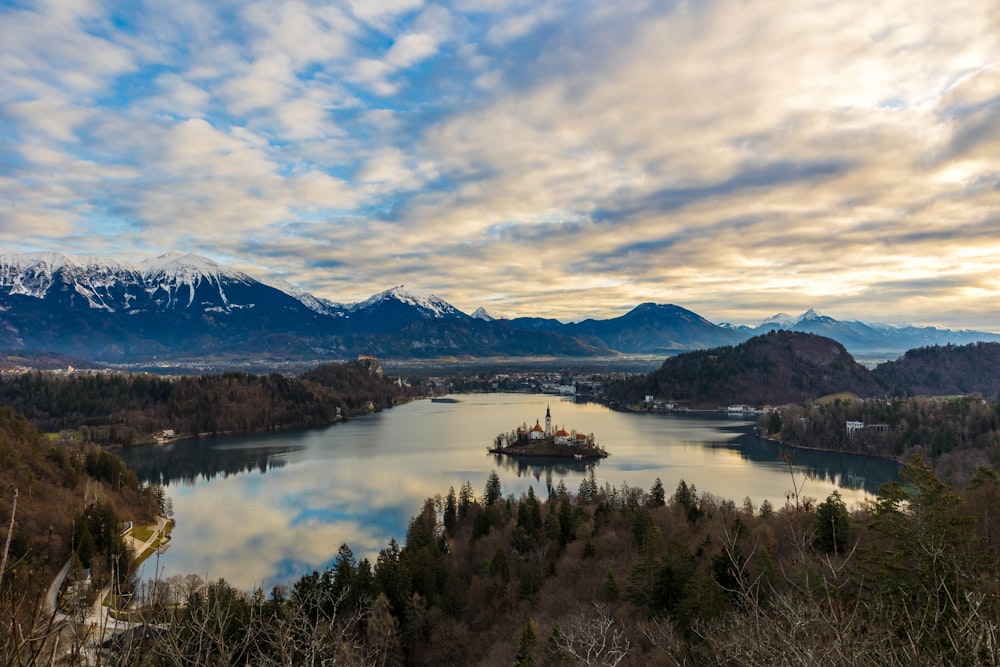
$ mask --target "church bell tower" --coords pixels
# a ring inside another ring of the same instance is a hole
[[[552,437],[551,418],[550,410],[548,404],[547,406],[546,414],[545,435],[546,438]]]

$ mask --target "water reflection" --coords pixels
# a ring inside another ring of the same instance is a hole
[[[302,445],[259,446],[226,446],[213,443],[208,445],[202,440],[182,440],[144,449],[141,456],[130,456],[128,452],[123,454],[142,481],[159,483],[166,486],[179,483],[190,485],[199,481],[209,481],[220,475],[227,476],[254,472],[263,474],[269,470],[286,466],[286,454],[303,449]]]
[[[670,493],[681,479],[707,493],[739,502],[746,496],[758,505],[765,499],[780,507],[792,485],[788,467],[775,445],[751,437],[752,422],[705,415],[640,415],[612,412],[596,404],[577,404],[539,395],[489,394],[464,396],[455,404],[420,401],[324,429],[250,437],[176,442],[169,446],[126,449],[121,454],[143,480],[165,483],[177,520],[170,551],[156,564],[162,576],[193,573],[212,579],[222,577],[241,588],[287,584],[313,569],[329,566],[340,544],[347,542],[357,556],[373,559],[391,538],[402,541],[410,518],[418,512],[425,498],[456,490],[467,480],[480,496],[491,469],[499,475],[505,495],[519,496],[531,488],[542,499],[561,481],[573,492],[592,471],[599,483],[649,489],[658,477]],[[485,453],[496,435],[543,416],[550,407],[554,424],[595,435],[611,456],[598,461],[514,459]],[[797,452],[792,468],[808,496],[820,499],[839,487],[849,507],[897,472],[892,462],[825,452]]]
[[[598,464],[600,460],[591,460],[587,461],[554,457],[541,457],[519,458],[496,454],[491,455],[497,469],[509,471],[519,477],[532,477],[537,480],[543,478],[577,476],[587,476]]]
[[[861,490],[874,495],[887,480],[887,472],[895,467],[894,463],[875,457],[856,455],[840,455],[834,452],[783,447],[778,444],[743,433],[734,441],[712,444],[716,446],[736,452],[746,460],[759,463],[773,463],[776,458],[783,461],[788,458],[796,474],[843,489]]]
[[[596,469],[601,459],[585,460],[568,459],[557,457],[542,457],[520,458],[507,456],[499,454],[490,454],[497,470],[510,472],[519,478],[532,478],[538,482],[544,481],[546,496],[554,491],[559,481],[567,478],[588,477],[593,470],[596,476]]]

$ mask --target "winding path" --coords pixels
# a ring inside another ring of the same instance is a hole
[[[109,627],[106,623],[113,623],[114,630],[130,627],[134,624],[112,617],[102,602],[111,591],[110,583],[99,591],[95,601],[83,621],[91,627],[105,629]],[[63,622],[71,619],[57,610],[58,593],[72,566],[72,557],[62,568],[51,583],[46,593],[45,603],[47,612],[53,615],[55,622]],[[157,516],[156,527],[149,538],[143,542],[138,542],[133,536],[134,527],[129,530],[124,538],[135,556],[140,555],[152,546],[155,541],[161,537],[168,521],[165,517]]]

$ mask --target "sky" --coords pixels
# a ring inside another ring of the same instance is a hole
[[[591,0],[350,0],[339,2],[192,0],[156,1],[0,0],[0,251],[57,251],[137,262],[176,248],[261,276],[276,276],[318,296],[351,303],[396,285],[436,294],[468,313],[480,306],[497,315],[555,317],[566,321],[620,315],[640,302],[675,303],[716,322],[753,322],[778,312],[797,314],[811,307],[838,318],[1000,331],[1000,5],[991,0],[694,0],[689,1]]]

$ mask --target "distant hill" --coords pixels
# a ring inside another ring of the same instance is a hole
[[[649,302],[637,306],[622,316],[603,320],[588,319],[575,323],[565,323],[549,318],[525,317],[508,320],[511,326],[528,331],[537,331],[563,335],[593,346],[596,350],[613,351],[629,354],[658,355],[664,356],[692,350],[739,343],[747,338],[747,333],[716,325],[694,312],[673,304],[657,304]]]
[[[745,337],[736,332],[719,327],[694,312],[672,304],[643,303],[622,316],[604,320],[587,319],[579,323],[567,326],[567,331],[576,337],[591,336],[600,340],[611,349],[637,354],[672,354],[697,348],[707,348],[741,342]]]
[[[882,390],[871,371],[857,363],[840,343],[817,335],[790,331],[773,331],[735,346],[686,353],[667,359],[660,369],[640,378],[613,383],[606,388],[606,398],[626,404],[640,402],[646,394],[698,408],[714,408],[731,404],[777,404],[803,401],[846,390],[862,396],[881,394]]]
[[[938,395],[975,394],[995,400],[1000,396],[1000,343],[981,342],[962,346],[949,345],[925,347],[909,350],[900,359],[879,365],[874,372],[876,378],[889,394],[896,395]]]

